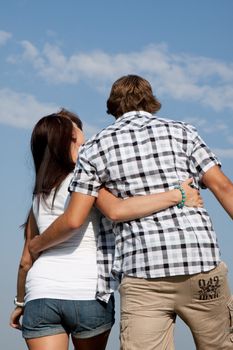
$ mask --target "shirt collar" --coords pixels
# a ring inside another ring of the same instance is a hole
[[[123,119],[133,117],[144,117],[142,116],[148,117],[152,117],[152,114],[148,112],[144,111],[131,111],[126,113],[125,113],[121,116],[117,118],[115,122],[121,121]]]

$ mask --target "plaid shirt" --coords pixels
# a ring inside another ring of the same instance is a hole
[[[121,198],[163,192],[173,189],[176,185],[190,177],[193,177],[195,187],[200,188],[202,175],[215,164],[220,165],[219,161],[202,140],[193,126],[180,122],[158,118],[144,111],[126,113],[113,124],[103,130],[87,142],[80,151],[79,158],[70,190],[97,197],[99,188],[103,184],[115,195]],[[109,223],[106,219],[102,222],[99,239],[99,246],[100,262],[102,266],[101,277],[102,281],[109,279],[109,275],[113,261],[112,271],[120,276],[123,274],[136,277],[151,278],[199,273],[214,268],[220,261],[219,250],[216,238],[209,215],[205,208],[184,207],[180,209],[174,206],[144,218],[121,223]],[[114,250],[112,230],[115,236],[115,252]]]

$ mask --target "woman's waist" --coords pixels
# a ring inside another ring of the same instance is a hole
[[[83,244],[82,242],[78,245],[72,244],[72,242],[70,242],[66,244],[61,244],[46,250],[41,253],[40,258],[47,258],[49,257],[54,259],[61,258],[69,260],[70,259],[82,259],[88,256],[90,259],[96,256],[97,246],[96,248],[96,243],[94,242],[90,244]]]
[[[39,273],[43,271],[49,274],[60,274],[61,272],[65,272],[68,274],[73,272],[78,273],[77,272],[81,274],[97,269],[97,263],[96,254],[84,254],[76,255],[72,254],[68,255],[67,254],[63,255],[62,254],[58,255],[53,255],[48,253],[41,256],[35,261],[33,265],[29,271],[35,271]]]
[[[27,277],[27,282],[34,283],[43,283],[44,280],[46,284],[51,283],[56,283],[61,284],[65,283],[74,284],[78,284],[82,281],[89,281],[97,279],[97,266],[96,261],[82,261],[70,264],[65,263],[53,261],[43,260],[45,261],[39,261],[39,263],[35,263],[29,271]]]
[[[26,296],[25,300],[28,301],[32,299],[45,298],[69,299],[73,300],[84,299],[93,299],[95,298],[97,282],[97,275],[93,278],[88,278],[87,276],[84,278],[77,278],[74,280],[69,281],[52,279],[45,279],[42,277],[29,278],[26,283]]]

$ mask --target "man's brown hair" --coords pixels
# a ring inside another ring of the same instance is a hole
[[[160,103],[153,94],[151,85],[148,81],[141,77],[136,75],[128,75],[120,78],[113,83],[110,95],[107,101],[107,113],[113,115],[116,119],[125,113],[132,111],[138,111],[143,110],[150,113],[154,113],[158,111],[161,107]]]

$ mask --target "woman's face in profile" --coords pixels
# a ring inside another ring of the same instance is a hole
[[[71,146],[71,156],[73,161],[76,162],[77,160],[79,147],[85,142],[84,134],[83,134],[82,130],[81,130],[73,123],[72,139]]]

